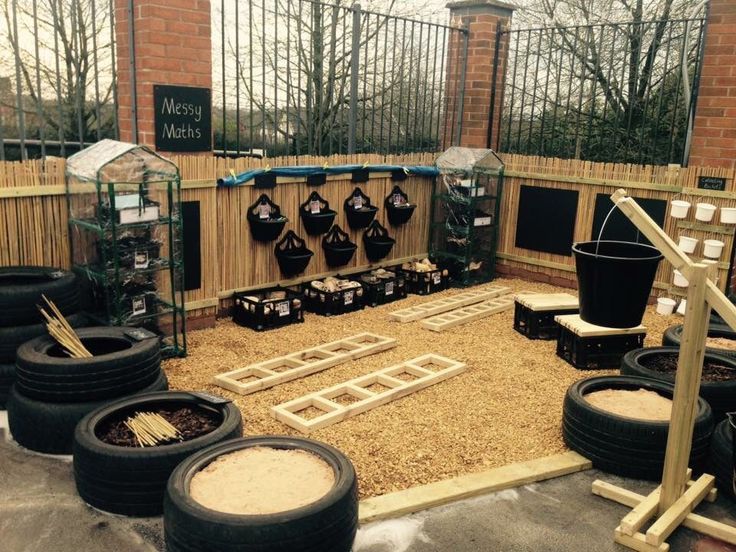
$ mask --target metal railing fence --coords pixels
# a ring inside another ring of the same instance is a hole
[[[116,106],[114,0],[0,0],[0,46],[6,55],[0,57],[0,159],[24,159],[52,155],[65,156],[78,150],[86,144],[105,138],[119,136]]]
[[[500,128],[496,135],[490,137],[490,145],[503,152],[598,161],[649,164],[686,163],[698,87],[705,19],[690,19],[604,24],[503,31],[498,34],[499,40],[508,40],[508,60],[505,72],[506,84],[502,95],[494,103],[492,110],[501,110]],[[494,71],[502,71],[503,60],[496,57]]]
[[[348,7],[309,0],[219,0],[219,35],[213,35],[214,54],[213,117],[216,150],[233,155],[266,153],[270,156],[289,154],[323,155],[362,152],[393,153],[437,150],[444,144],[456,143],[461,131],[458,114],[462,112],[462,95],[460,79],[447,79],[448,62],[457,67],[464,66],[467,52],[467,31],[450,26],[364,10],[357,4]],[[453,40],[461,46],[451,48]]]

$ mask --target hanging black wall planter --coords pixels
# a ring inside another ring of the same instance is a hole
[[[374,219],[378,209],[370,203],[370,197],[364,194],[360,188],[356,187],[350,197],[345,200],[344,205],[349,227],[352,229],[360,229],[368,227],[372,220]]]
[[[407,194],[403,192],[399,186],[395,186],[384,202],[387,213],[387,217],[390,224],[394,226],[402,225],[408,222],[417,206],[409,203]]]
[[[331,267],[336,267],[348,264],[352,258],[357,248],[356,244],[350,241],[349,236],[346,232],[342,231],[338,225],[334,225],[326,235],[322,238],[322,246],[325,253],[326,264]]]
[[[307,248],[304,240],[300,238],[291,230],[277,243],[274,250],[281,272],[288,277],[294,276],[304,271],[308,265],[313,254],[313,252]]]
[[[337,213],[329,208],[329,203],[325,200],[314,190],[310,195],[306,202],[302,203],[300,207],[300,216],[307,234],[312,235],[318,235],[326,233],[330,228],[334,220]]]
[[[247,217],[252,235],[255,241],[268,242],[275,240],[281,233],[288,220],[285,216],[281,215],[280,207],[271,201],[267,194],[263,194],[248,208]]]
[[[389,237],[387,230],[379,222],[374,220],[363,234],[363,241],[367,258],[372,262],[378,261],[386,257],[390,252],[395,243],[395,239]]]

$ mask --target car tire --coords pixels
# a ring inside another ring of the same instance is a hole
[[[668,327],[663,333],[662,344],[666,346],[675,346],[679,348],[683,329],[683,325],[679,324]],[[716,338],[721,337],[736,340],[736,333],[729,326],[714,324],[710,324],[707,336]],[[706,347],[705,351],[708,353],[713,353],[736,358],[736,349],[726,349],[722,348]]]
[[[44,321],[36,305],[41,305],[43,295],[53,302],[64,315],[76,312],[79,308],[79,291],[76,275],[71,272],[49,267],[40,267],[21,266],[0,268],[0,326],[6,327],[11,326],[38,324]]]
[[[174,471],[168,481],[164,504],[164,526],[167,549],[171,552],[203,552],[213,550],[230,552],[350,552],[358,526],[357,480],[353,466],[346,456],[331,446],[308,439],[293,437],[264,436],[232,440],[206,449],[184,460]],[[237,515],[218,512],[203,506],[193,500],[189,493],[189,482],[196,473],[220,456],[251,447],[266,447],[307,451],[319,457],[333,468],[335,475],[335,485],[324,497],[303,507],[283,512],[263,515]]]

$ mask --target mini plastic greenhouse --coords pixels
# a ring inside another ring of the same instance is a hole
[[[103,325],[133,326],[147,329],[162,337],[162,352],[168,356],[182,356],[186,354],[181,207],[180,202],[180,174],[177,166],[144,146],[104,139],[69,158],[66,165],[67,193],[73,269],[77,272],[84,286],[83,298],[90,298],[85,307],[95,321]]]
[[[432,224],[430,242],[430,254],[436,260],[448,266],[455,280],[465,285],[492,280],[495,274],[495,257],[497,242],[500,201],[502,194],[504,164],[493,150],[458,147],[451,147],[437,158],[436,163],[439,173],[434,187]]]

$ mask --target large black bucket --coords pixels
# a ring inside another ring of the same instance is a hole
[[[626,328],[638,326],[641,322],[651,290],[657,268],[663,256],[655,247],[637,243],[614,241],[591,241],[574,244],[572,248],[575,258],[579,293],[580,315],[583,320],[594,325],[616,328]]]

